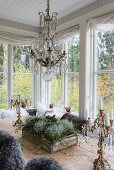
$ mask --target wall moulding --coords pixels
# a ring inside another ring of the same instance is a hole
[[[80,23],[85,22],[86,22],[90,19],[98,16],[103,15],[110,12],[110,11],[114,11],[114,1],[111,0],[109,4],[103,5],[103,6],[93,10],[84,14],[80,16],[75,17],[71,18],[73,19],[67,20],[63,23],[62,22],[59,26],[58,24],[57,31],[58,32],[60,31],[76,25],[79,24],[80,26]]]
[[[0,25],[0,31],[3,32],[17,34],[22,36],[22,35],[26,36],[30,36],[36,38],[38,37],[38,33],[30,31],[19,29],[11,27],[7,27],[7,26]]]
[[[114,0],[98,0],[89,5],[85,6],[85,7],[73,12],[73,13],[70,14],[59,19],[58,22],[58,26],[59,26],[68,22],[74,19],[86,14],[90,12],[92,12],[92,11],[107,5],[108,4],[112,3],[113,1],[114,3]]]
[[[33,34],[34,32],[34,35],[38,35],[39,29],[38,27],[33,26],[25,24],[12,21],[6,19],[0,18],[0,29],[6,29],[3,31],[10,31],[8,32],[12,31],[11,32],[15,31],[17,34],[17,32],[20,33],[27,33],[28,32],[30,36],[31,32]]]

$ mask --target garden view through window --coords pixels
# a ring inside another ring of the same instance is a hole
[[[7,45],[3,43],[0,43],[0,109],[7,108]]]
[[[104,33],[102,32],[97,32],[97,74],[96,72],[97,76],[97,111],[99,107],[99,99],[102,98],[103,100],[103,109],[105,109],[105,112],[108,113],[110,112],[110,109],[113,109],[114,111],[114,26],[113,28]]]
[[[32,82],[32,59],[30,58],[30,54],[31,46],[24,46],[20,45],[22,46],[13,46],[13,97],[15,100],[18,94],[18,90],[20,90],[21,99],[24,101],[25,101],[27,95],[27,97],[29,106],[30,105],[32,105],[32,86],[33,88],[32,84],[33,80]]]
[[[67,50],[68,58],[68,69],[66,75],[66,82],[67,80],[66,85],[67,85],[66,89],[67,87],[66,93],[67,91],[66,97],[67,95],[67,102],[66,102],[68,106],[71,106],[71,112],[79,113],[79,54],[80,56],[79,51],[79,34],[75,34],[77,35],[73,36],[71,40],[67,42],[67,46],[68,52]]]

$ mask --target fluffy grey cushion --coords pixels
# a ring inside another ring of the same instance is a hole
[[[24,168],[25,164],[25,163],[22,153],[21,149],[18,143],[15,138],[8,133],[4,131],[0,130],[0,170],[22,170]]]
[[[68,114],[70,113],[66,113],[62,116],[61,120],[64,119],[66,119],[73,122],[75,126],[78,130],[82,131],[82,126],[85,122],[86,121],[76,116],[71,114],[72,113]]]
[[[62,168],[62,166],[58,164],[58,162],[50,158],[44,157],[39,157],[37,156],[35,157],[27,163],[26,168],[25,166],[25,170],[64,170],[66,169]]]

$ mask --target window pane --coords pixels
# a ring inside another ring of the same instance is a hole
[[[0,74],[0,109],[7,108],[7,75],[5,74]]]
[[[113,28],[105,33],[101,32],[97,32],[97,69],[100,70],[114,70],[114,26]]]
[[[16,73],[14,72],[19,73],[28,73],[32,71],[32,59],[30,57],[31,46],[14,46],[13,49],[13,56],[14,54],[13,63],[13,72]]]
[[[79,72],[79,35],[80,34],[76,35],[69,41],[68,42],[68,53],[67,51],[68,57],[68,72]]]
[[[7,45],[0,43],[0,72],[7,72]]]
[[[16,99],[18,94],[18,90],[20,90],[21,99],[24,100],[25,100],[27,94],[27,96],[29,105],[33,104],[32,103],[32,86],[33,88],[32,83],[32,59],[30,57],[31,46],[26,46],[22,45],[24,46],[14,46],[13,49],[13,56],[14,54],[13,63],[13,73],[14,71],[13,80],[13,95],[14,99]]]
[[[60,107],[61,95],[61,77],[56,75],[57,76],[54,76],[51,82],[51,103],[53,103],[55,107]]]
[[[114,73],[109,74],[107,73],[103,73],[101,74],[97,74],[97,109],[99,109],[99,99],[102,98],[103,98],[103,107],[105,110],[105,112],[109,113],[110,111],[110,109],[114,109]]]
[[[21,99],[24,100],[26,99],[26,94],[27,96],[29,105],[33,104],[32,103],[32,75],[28,74],[14,74],[13,77],[13,95],[14,99],[16,99],[18,94],[18,90],[20,90]]]
[[[73,74],[75,75],[70,74],[67,74],[67,105],[71,106],[71,112],[79,113],[79,74]]]

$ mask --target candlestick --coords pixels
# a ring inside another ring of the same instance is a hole
[[[110,120],[113,120],[113,109],[111,109]]]
[[[84,126],[85,126],[87,131],[90,132],[88,131],[92,132],[96,129],[100,129],[98,130],[99,136],[98,146],[99,148],[97,152],[99,156],[98,157],[93,163],[94,165],[94,170],[102,170],[100,169],[107,170],[105,169],[111,170],[111,167],[107,160],[104,157],[103,142],[104,138],[110,137],[108,138],[110,138],[111,133],[112,135],[113,129],[109,120],[109,115],[108,113],[106,114],[103,113],[103,110],[102,110],[98,110],[101,112],[97,115],[99,116],[96,118],[92,127],[89,127],[89,120],[86,121]],[[101,108],[103,109],[102,106],[102,99],[101,102]]]
[[[103,110],[103,107],[102,98],[100,98],[100,110]]]

